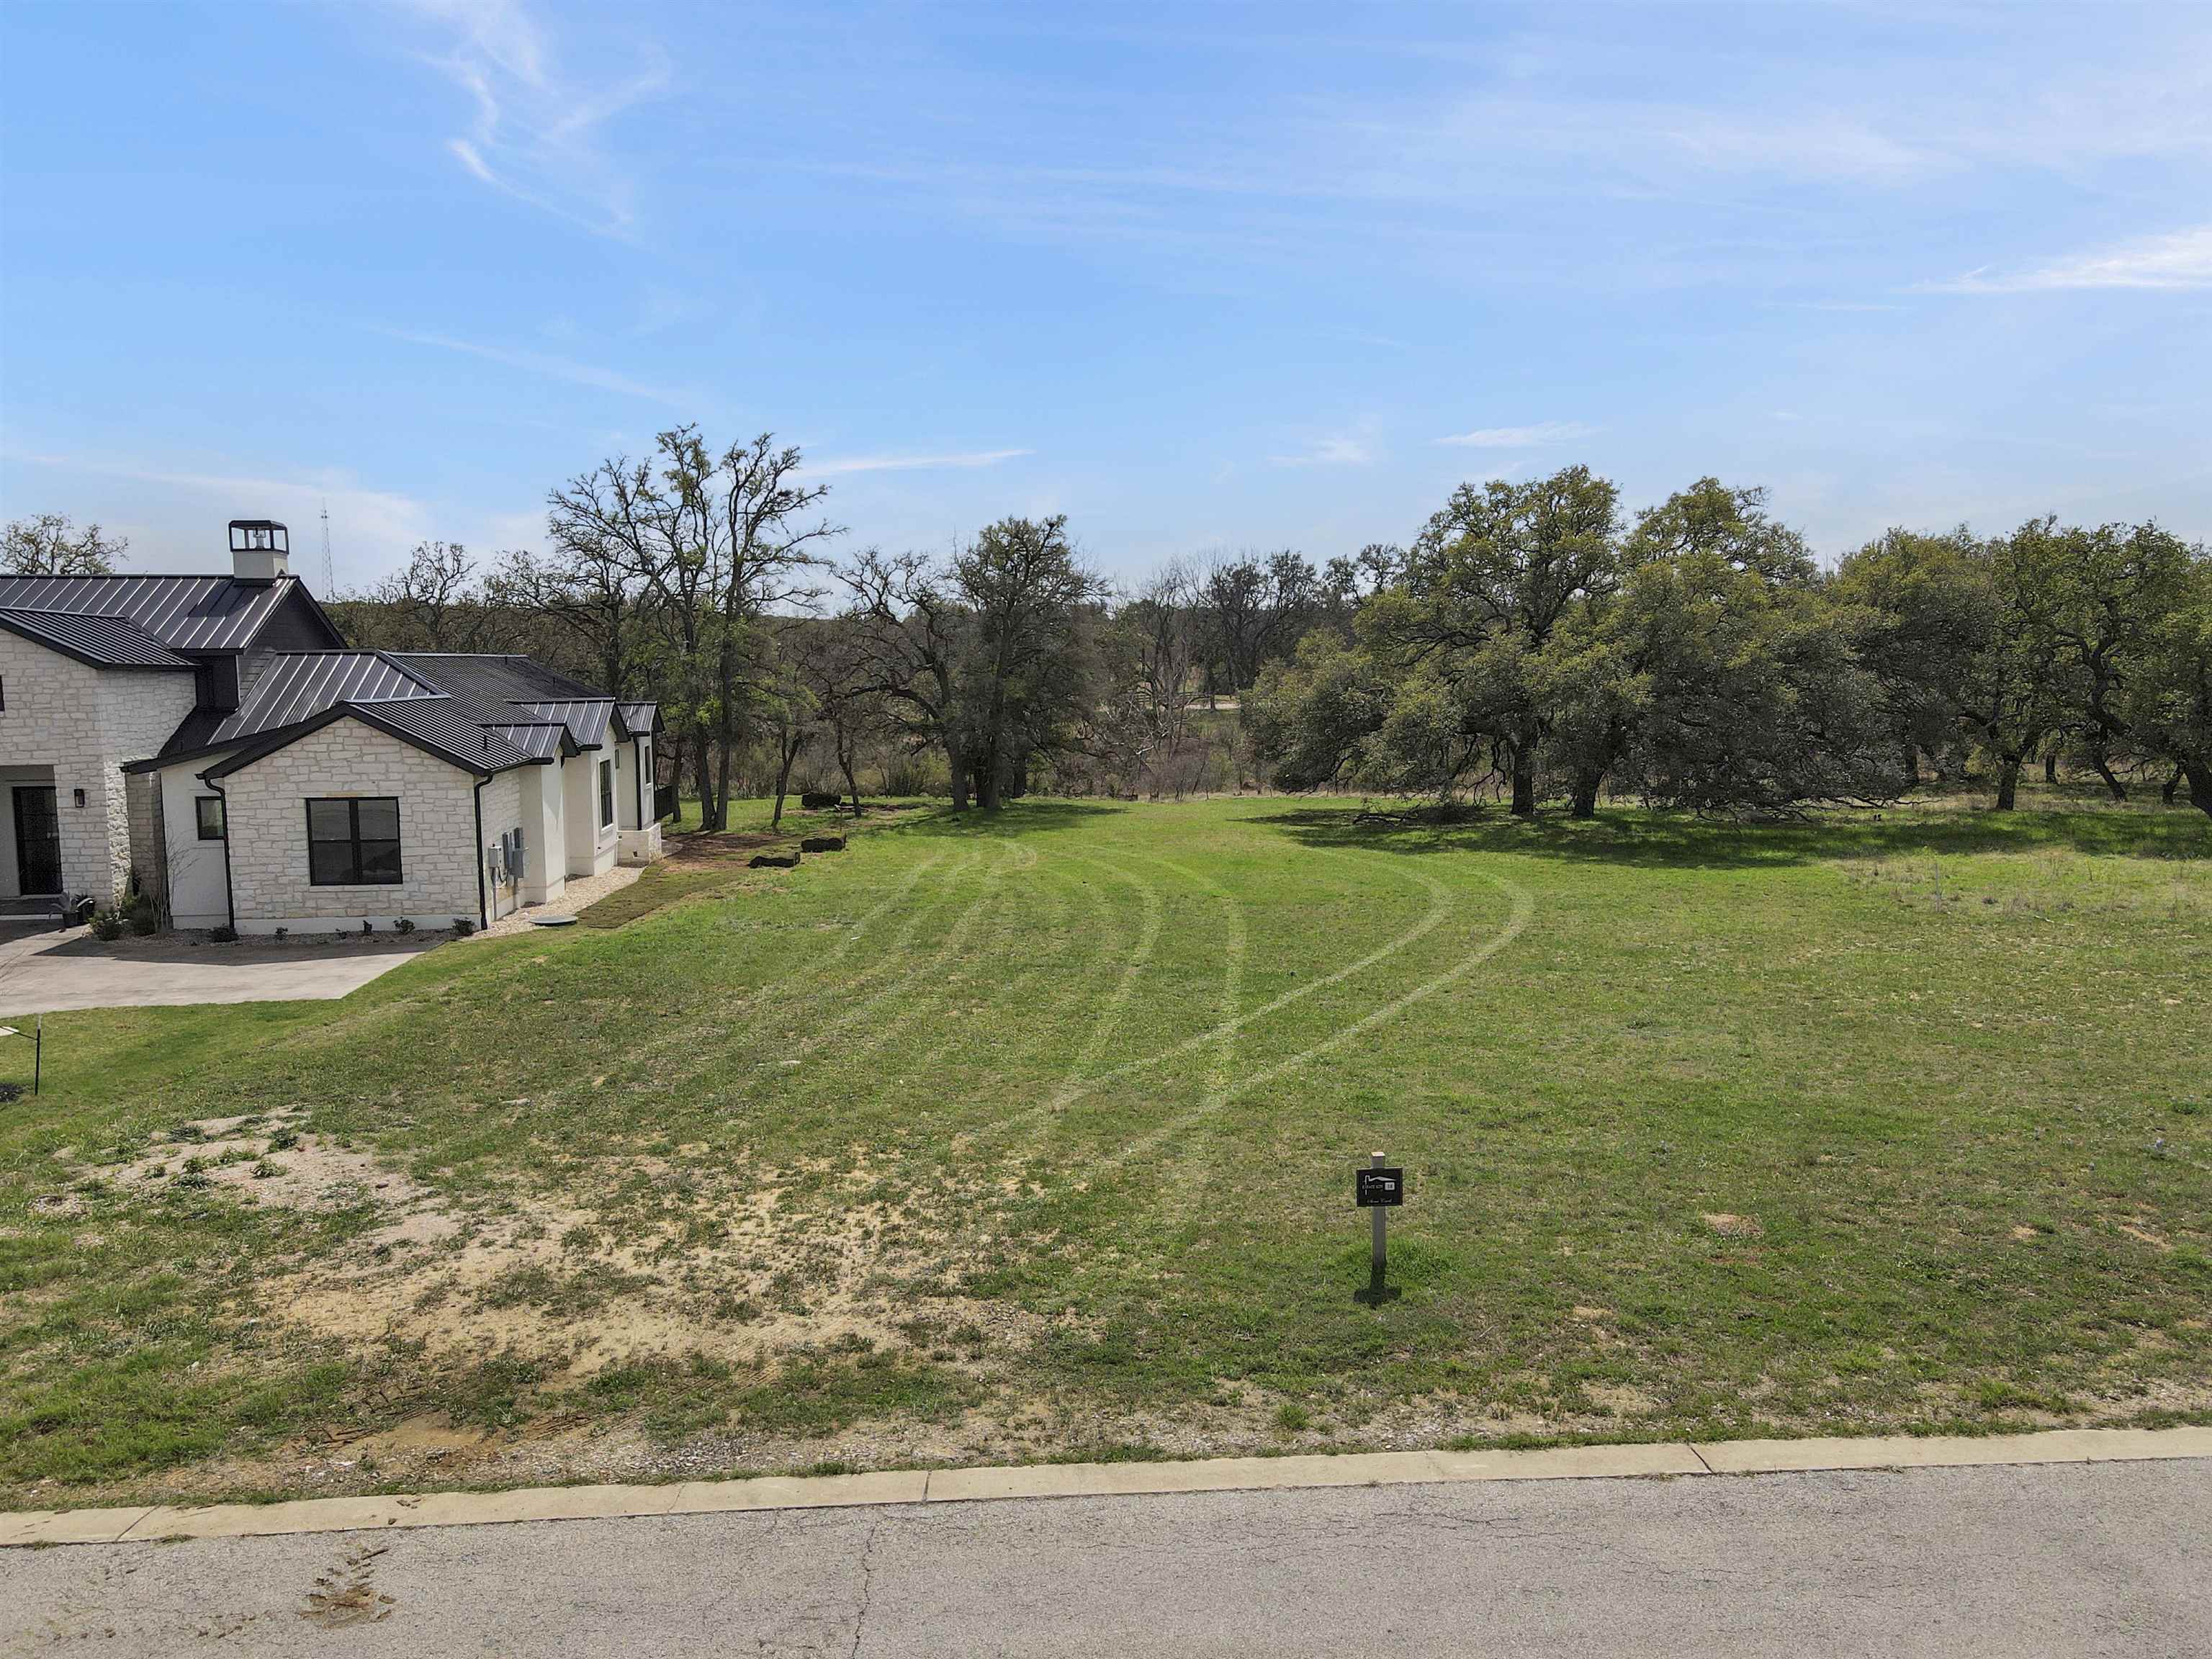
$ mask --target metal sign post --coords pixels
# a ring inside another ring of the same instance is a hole
[[[1403,1170],[1386,1165],[1382,1152],[1372,1152],[1368,1167],[1355,1170],[1355,1204],[1371,1212],[1370,1280],[1365,1291],[1356,1293],[1356,1299],[1376,1306],[1400,1295],[1400,1289],[1386,1285],[1387,1259],[1386,1209],[1402,1205],[1404,1197]]]

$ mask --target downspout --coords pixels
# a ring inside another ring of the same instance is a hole
[[[235,935],[236,930],[234,896],[232,882],[229,826],[227,793],[222,787],[205,774],[198,775],[199,781],[215,791],[223,805],[223,830],[222,843],[226,890],[226,910],[229,930]]]
[[[481,789],[492,780],[488,775],[479,779],[475,786],[473,794],[475,824],[474,854],[479,902],[479,923],[482,929],[488,931],[489,924],[485,874],[485,854],[482,835]]]

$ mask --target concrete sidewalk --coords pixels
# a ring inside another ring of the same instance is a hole
[[[47,930],[15,925],[0,928],[0,1013],[13,1015],[112,1007],[182,1006],[339,998],[376,979],[448,937],[434,933],[244,939],[222,945],[191,934],[167,934],[101,942],[85,927]]]
[[[439,1527],[9,1552],[0,1569],[0,1652],[371,1659],[489,1656],[592,1659],[669,1655],[1024,1656],[1027,1658],[1436,1659],[1486,1653],[1534,1659],[1909,1656],[2002,1659],[2212,1654],[2212,1481],[2203,1463],[2177,1460],[1633,1480],[1544,1479],[652,1516],[541,1525]]]
[[[300,1500],[264,1504],[166,1505],[0,1514],[0,1547],[116,1543],[882,1505],[934,1504],[1027,1498],[1161,1496],[1184,1493],[1774,1473],[2212,1459],[2212,1426],[2155,1430],[2080,1430],[1963,1437],[1909,1437],[1599,1445],[1531,1450],[1425,1451],[1096,1464],[1059,1464],[628,1486],[610,1485]]]

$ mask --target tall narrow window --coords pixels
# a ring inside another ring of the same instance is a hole
[[[613,827],[615,821],[615,763],[611,759],[599,762],[599,804],[600,828],[605,829]]]
[[[310,799],[306,802],[310,878],[314,885],[398,884],[402,878],[398,802],[396,798],[356,798],[352,799]]]

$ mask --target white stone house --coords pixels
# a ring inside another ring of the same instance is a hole
[[[231,576],[0,577],[0,902],[82,895],[116,903],[135,878],[176,927],[274,933],[488,923],[521,907],[558,902],[567,881],[660,855],[653,750],[660,720],[652,702],[621,702],[524,657],[356,652],[289,569],[283,526],[235,521]]]

